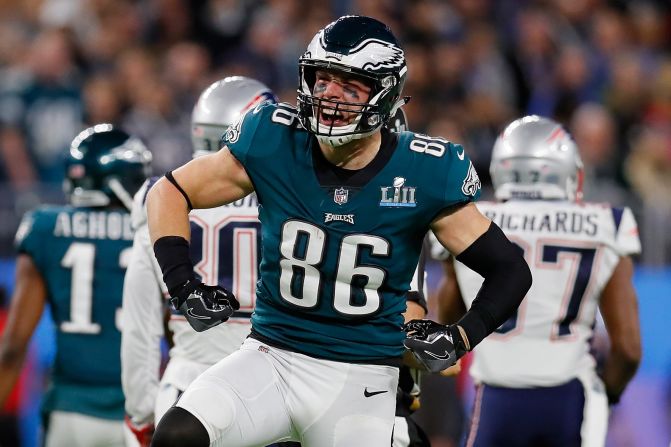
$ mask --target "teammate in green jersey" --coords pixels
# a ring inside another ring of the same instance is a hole
[[[56,355],[48,389],[43,403],[46,431],[45,446],[124,446],[123,426],[124,402],[120,377],[120,312],[123,280],[133,238],[129,210],[133,195],[142,184],[148,172],[151,154],[139,140],[108,124],[100,124],[82,131],[73,141],[67,158],[66,175],[66,191],[70,206],[41,206],[25,216],[17,232],[16,240],[18,251],[15,288],[6,327],[0,342],[0,404],[5,400],[20,372],[30,339],[48,303],[56,328]]]

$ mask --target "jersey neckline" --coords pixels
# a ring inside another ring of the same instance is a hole
[[[398,134],[389,131],[383,128],[381,132],[381,140],[380,149],[373,159],[367,165],[360,169],[355,170],[345,169],[332,164],[325,157],[319,148],[315,137],[311,135],[310,142],[310,146],[312,162],[312,169],[319,185],[324,190],[346,187],[355,190],[361,189],[367,185],[376,175],[382,171],[392,157],[398,144]]]

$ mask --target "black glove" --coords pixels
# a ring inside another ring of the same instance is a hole
[[[239,309],[239,303],[233,294],[227,290],[219,286],[213,286],[205,285],[195,279],[191,279],[175,291],[171,292],[171,303],[175,309],[181,312],[186,318],[194,330],[201,332],[226,321],[235,311]]]
[[[404,344],[413,354],[417,361],[425,367],[430,372],[439,372],[456,364],[457,360],[467,353],[466,345],[457,326],[453,325],[443,325],[430,320],[413,320],[405,324],[403,328],[407,335]]]

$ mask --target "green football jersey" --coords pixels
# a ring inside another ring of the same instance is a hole
[[[52,315],[56,328],[56,354],[49,389],[44,401],[44,411],[57,410],[80,413],[108,419],[123,419],[124,401],[120,378],[120,314],[123,281],[133,237],[129,213],[122,210],[45,206],[25,215],[17,234],[18,251],[30,256],[44,279]]]
[[[326,188],[317,177],[314,158],[321,155],[315,138],[297,123],[295,109],[286,104],[258,106],[227,131],[222,141],[242,164],[254,185],[259,201],[259,217],[262,224],[262,258],[257,286],[257,304],[252,319],[253,331],[264,339],[300,353],[330,360],[364,363],[400,357],[403,351],[402,313],[406,310],[405,296],[417,264],[423,240],[433,219],[445,208],[477,199],[481,185],[472,164],[460,146],[441,139],[408,132],[392,135],[396,143],[384,165],[362,185],[354,189],[346,183],[334,188]]]

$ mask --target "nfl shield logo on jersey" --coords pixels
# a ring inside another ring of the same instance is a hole
[[[348,190],[344,188],[336,188],[334,192],[334,196],[333,198],[335,203],[339,205],[342,205],[348,201]]]

